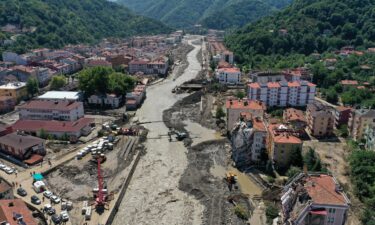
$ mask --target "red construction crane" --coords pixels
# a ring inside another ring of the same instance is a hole
[[[100,170],[101,163],[101,159],[102,158],[98,157],[97,162],[98,167],[97,165],[98,184],[98,195],[96,199],[96,207],[104,207],[106,203],[105,197],[103,191],[103,178],[101,174],[101,168]]]

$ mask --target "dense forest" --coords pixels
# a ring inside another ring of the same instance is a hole
[[[161,23],[141,16],[136,15],[126,8],[115,3],[104,0],[87,0],[83,1],[69,0],[2,0],[0,3],[0,26],[14,25],[21,29],[30,28],[36,28],[35,30],[17,36],[16,41],[11,47],[18,52],[22,52],[28,49],[43,46],[53,48],[58,48],[69,43],[75,44],[80,43],[91,43],[105,37],[125,37],[137,34],[149,34],[165,32],[169,32],[171,30]],[[9,34],[0,32],[0,40],[9,37]]]
[[[371,0],[295,0],[290,6],[272,16],[260,20],[254,23],[247,25],[226,38],[227,45],[235,52],[237,59],[240,63],[249,62],[253,56],[257,54],[266,55],[278,54],[282,55],[294,53],[298,53],[307,55],[316,52],[322,53],[328,50],[338,49],[344,46],[350,45],[364,47],[374,46],[375,38],[375,1]]]
[[[171,26],[178,27],[185,27],[200,23],[208,28],[221,29],[240,27],[247,23],[268,15],[289,4],[292,0],[181,0],[118,0],[118,2],[122,2],[131,9],[143,15],[158,19]]]

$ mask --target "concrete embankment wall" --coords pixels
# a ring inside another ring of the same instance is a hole
[[[129,173],[129,174],[121,188],[120,192],[116,200],[114,207],[110,213],[110,214],[106,223],[104,224],[107,225],[111,225],[118,211],[120,205],[126,193],[126,192],[131,180],[141,156],[141,154],[139,151],[136,156],[136,158]]]

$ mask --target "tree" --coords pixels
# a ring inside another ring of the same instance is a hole
[[[226,114],[225,113],[223,109],[221,108],[223,107],[217,107],[216,112],[216,118],[219,119],[223,118]]]
[[[315,171],[319,172],[323,169],[322,168],[321,162],[319,158],[315,152],[315,150],[311,148],[309,148],[308,152],[304,155],[304,159],[303,160],[307,167],[308,171]]]
[[[300,167],[300,169],[303,165],[303,158],[301,153],[301,149],[300,147],[296,147],[292,149],[290,155],[290,165],[293,166]]]
[[[272,220],[278,216],[279,211],[275,204],[271,203],[267,203],[269,204],[266,204],[266,214],[267,222],[268,224],[272,223]]]
[[[31,78],[29,79],[28,80],[26,85],[27,87],[27,89],[29,96],[34,97],[39,91],[39,86],[38,82],[35,78]]]
[[[50,85],[50,89],[53,90],[58,90],[66,85],[66,80],[65,76],[60,75],[58,76],[54,76],[51,81]]]
[[[43,139],[47,139],[48,135],[48,134],[44,129],[40,129],[39,133],[39,137]]]
[[[241,91],[243,90],[239,90],[236,92],[236,96],[238,99],[242,99],[246,96],[245,92]]]
[[[293,166],[289,168],[286,174],[287,177],[288,175],[289,179],[293,178],[296,174],[298,174],[302,172],[301,168]]]

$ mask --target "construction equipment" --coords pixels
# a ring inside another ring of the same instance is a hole
[[[237,181],[237,176],[236,174],[232,172],[228,172],[226,175],[226,180],[228,184],[235,184]]]
[[[98,185],[98,192],[96,193],[94,193],[95,203],[95,207],[97,211],[102,211],[108,206],[107,197],[108,192],[104,192],[103,189],[103,178],[101,174],[101,160],[99,160],[103,157],[98,157],[97,160],[97,167]]]

